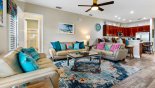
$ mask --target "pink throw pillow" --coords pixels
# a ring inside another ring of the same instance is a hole
[[[73,43],[66,43],[66,46],[68,50],[72,50],[73,48]]]
[[[113,44],[110,49],[110,51],[114,52],[118,50],[120,48],[121,44],[115,43],[117,44]]]
[[[101,43],[97,44],[97,49],[102,50],[104,49],[105,43]]]

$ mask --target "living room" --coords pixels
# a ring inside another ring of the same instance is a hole
[[[2,66],[0,69],[1,73],[0,75],[1,79],[0,84],[1,84],[0,88],[18,87],[29,88],[126,88],[153,88],[155,84],[153,72],[155,71],[154,63],[154,53],[155,47],[154,43],[155,41],[154,34],[155,23],[153,7],[155,2],[153,0],[149,2],[139,0],[140,4],[135,3],[135,1],[126,1],[116,0],[112,1],[108,0],[92,0],[82,1],[84,0],[74,1],[69,0],[65,1],[49,0],[45,1],[41,0],[1,0],[2,6],[0,34],[0,40],[2,41],[0,45],[0,62]],[[34,63],[23,64],[22,60],[25,55],[25,60],[35,59]],[[144,7],[144,11],[140,11],[142,6]],[[30,64],[35,68],[31,70]],[[133,7],[129,6],[133,4]],[[130,83],[129,80],[133,80]]]

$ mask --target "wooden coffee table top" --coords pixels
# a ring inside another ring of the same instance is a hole
[[[74,58],[79,58],[92,56],[98,55],[100,54],[94,51],[87,51],[90,53],[87,55],[83,55],[79,53],[81,52],[73,53],[69,53],[68,56]]]

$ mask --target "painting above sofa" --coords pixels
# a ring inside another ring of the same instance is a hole
[[[59,25],[59,33],[64,34],[74,34],[74,25],[73,24],[61,23]]]

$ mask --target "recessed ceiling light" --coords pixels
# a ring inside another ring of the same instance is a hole
[[[119,17],[117,16],[116,14],[115,18]]]
[[[118,17],[119,21],[121,18],[122,17]]]
[[[130,14],[134,14],[134,13],[133,9],[131,12],[130,10]]]

